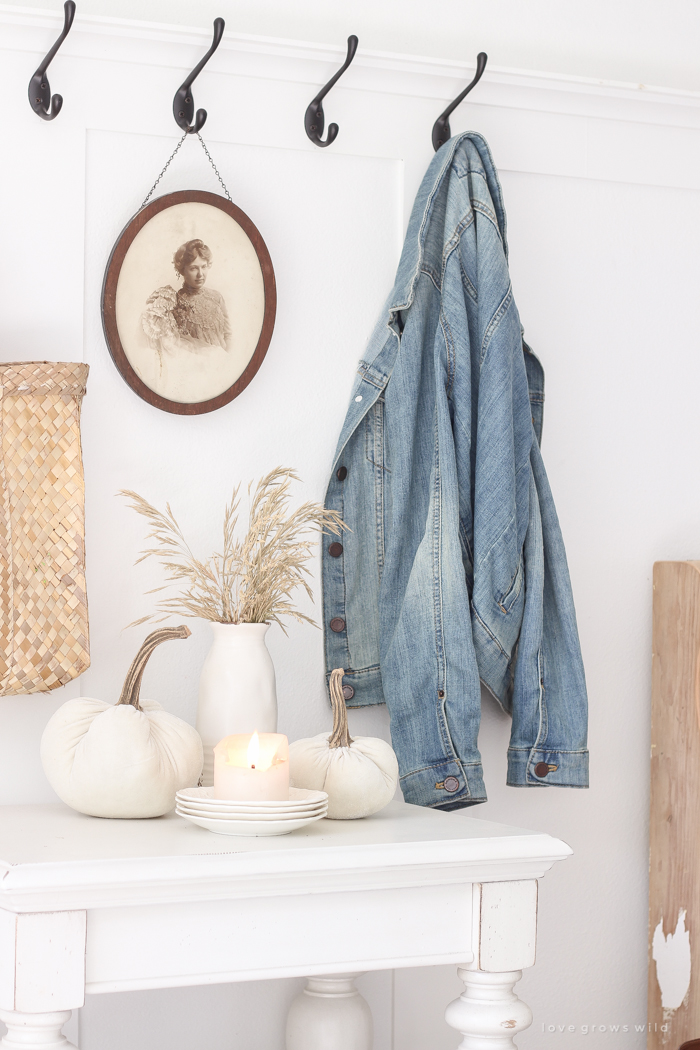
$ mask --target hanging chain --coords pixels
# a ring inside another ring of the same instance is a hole
[[[223,188],[226,198],[232,203],[232,199],[226,186],[203,140],[200,133],[197,133],[197,136],[218,180]]]
[[[173,152],[160,173],[154,184],[141,205],[141,209],[146,205],[168,168],[170,164],[180,149],[187,136],[188,132],[185,132],[175,148]]]
[[[189,133],[185,132],[175,148],[143,202],[139,210],[143,209],[148,202],[172,161],[182,146]],[[211,165],[216,176],[224,191],[226,198],[232,203],[232,199],[226,186],[199,132],[197,137]]]

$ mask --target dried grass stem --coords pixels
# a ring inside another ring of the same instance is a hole
[[[247,535],[241,540],[236,539],[240,503],[239,486],[235,487],[224,516],[222,553],[216,553],[206,562],[200,561],[192,552],[168,504],[164,514],[133,491],[122,490],[121,494],[129,499],[131,507],[147,519],[151,527],[148,537],[155,544],[142,552],[137,564],[147,558],[156,557],[164,567],[169,584],[182,584],[178,596],[160,599],[157,603],[159,622],[175,614],[232,624],[276,622],[284,629],[283,616],[314,624],[313,619],[298,611],[292,599],[293,592],[300,586],[313,601],[313,595],[307,579],[310,574],[306,564],[316,543],[311,534],[317,532],[340,535],[347,527],[337,512],[325,509],[321,504],[308,501],[292,512],[289,507],[291,482],[300,480],[290,468],[277,467],[257,483],[250,505]],[[131,626],[152,621],[155,613],[135,621]],[[248,487],[249,497],[253,482]]]

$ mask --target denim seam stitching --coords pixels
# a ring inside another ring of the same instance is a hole
[[[498,640],[477,612],[473,602],[472,603],[472,611],[474,616],[479,623],[506,659],[510,659]]]
[[[412,776],[441,768],[448,762],[455,764],[449,759],[428,765],[401,775],[399,779],[404,780]],[[467,768],[472,769],[480,769],[482,764],[479,760],[457,762],[463,770]]]
[[[377,458],[376,453],[377,443],[376,432],[377,428],[371,420],[381,419],[381,428],[383,436],[385,405],[385,399],[381,394],[366,413],[361,422],[365,422],[365,459],[375,468],[387,473],[392,473],[384,464],[383,447],[383,439],[381,445],[381,455]]]
[[[368,375],[367,373],[362,373],[358,372],[363,381],[373,386],[377,389],[381,391],[384,387],[386,385],[386,381],[381,383]]]
[[[544,754],[581,755],[589,754],[589,748],[572,750],[568,750],[556,747],[549,748],[523,747],[509,746],[507,751],[521,752],[529,754],[535,751],[540,751]]]
[[[370,371],[370,366],[362,364],[357,368],[357,373],[360,378],[379,389],[383,389],[388,382],[389,377],[382,374],[374,370]]]
[[[517,600],[522,590],[522,559],[519,559],[517,568],[506,591],[497,599],[497,603],[500,609],[507,615]],[[520,575],[520,582],[516,592],[515,587]]]
[[[443,249],[443,256],[442,273],[444,274],[449,257],[459,246],[462,236],[467,229],[472,226],[475,220],[474,212],[471,199],[468,199],[469,210],[458,222]]]
[[[356,676],[375,672],[380,670],[380,664],[372,665],[366,668],[357,669],[349,668],[345,668],[344,671],[346,676]],[[332,672],[326,670],[326,676],[329,677]]]
[[[423,264],[421,268],[420,272],[428,278],[434,286],[437,292],[441,294],[441,287],[438,276],[430,264]]]
[[[455,163],[455,173],[460,180],[468,179],[470,175],[476,175],[482,177],[485,181],[486,177],[485,171],[479,167],[469,167],[457,169],[457,165]]]
[[[381,583],[384,561],[384,476],[383,453],[384,413],[384,401],[380,398],[375,405],[376,424],[374,434],[374,450],[375,462],[374,466],[375,480],[375,526],[379,583]],[[381,461],[381,466],[376,463],[377,455]]]
[[[445,754],[450,754],[455,764],[461,765],[452,740],[446,716],[447,688],[446,677],[446,667],[442,618],[442,587],[441,524],[442,507],[441,502],[441,472],[440,467],[438,421],[435,417],[435,438],[434,453],[435,465],[433,529],[434,613],[435,637],[435,649],[438,668],[438,691],[441,687],[445,694],[437,703],[438,725]]]
[[[435,651],[438,668],[438,688],[444,688],[444,640],[442,630],[442,589],[441,566],[441,503],[440,491],[441,485],[441,477],[439,455],[438,424],[436,415],[434,427],[434,452],[435,474],[433,488],[434,505],[432,519],[433,603],[433,607],[435,634]]]
[[[449,399],[451,397],[456,376],[456,357],[455,346],[451,328],[448,321],[441,308],[440,317],[440,323],[446,348],[447,364],[447,377],[448,381],[446,394]]]
[[[501,238],[501,232],[498,225],[498,220],[496,214],[484,204],[481,200],[471,198],[471,205],[474,211],[478,212],[490,221],[497,232],[500,240]]]
[[[510,306],[513,299],[513,295],[512,284],[509,283],[508,289],[485,330],[480,353],[480,364],[482,367],[486,357],[491,339],[497,330],[502,320]]]
[[[460,253],[460,269],[463,288],[474,302],[478,304],[478,293],[466,272],[464,268]]]
[[[533,758],[536,751],[546,751],[547,749],[540,746],[542,741],[546,739],[548,728],[548,721],[545,697],[544,680],[544,662],[541,647],[538,652],[538,703],[540,716],[538,734],[531,750],[531,756],[526,767],[526,775],[529,781],[530,775],[528,767]],[[539,783],[541,782],[538,777],[534,782]]]

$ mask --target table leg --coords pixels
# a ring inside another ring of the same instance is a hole
[[[71,1010],[46,1013],[27,1013],[15,1011],[0,1010],[0,1018],[8,1028],[8,1033],[0,1042],[0,1050],[53,1050],[78,1050],[62,1033],[62,1029],[71,1016]]]
[[[84,1005],[85,983],[86,911],[33,913],[12,913],[0,908],[0,1019],[7,1025],[8,1033],[0,1043],[0,1050],[44,1050],[48,1048],[77,1049],[60,1031],[71,1016],[71,1011]]]
[[[514,1050],[516,1046],[513,1037],[533,1023],[531,1010],[513,991],[514,985],[522,976],[522,971],[487,972],[458,967],[458,973],[465,985],[465,990],[460,997],[449,1005],[445,1016],[448,1023],[464,1036],[457,1050]]]
[[[286,1034],[286,1050],[355,1050],[373,1050],[373,1027],[371,1011],[368,1004],[355,987],[354,981],[361,973],[310,977],[304,990],[292,1003],[287,1019]]]

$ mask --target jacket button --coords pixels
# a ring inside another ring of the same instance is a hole
[[[345,701],[352,699],[355,694],[354,688],[350,685],[344,685],[342,690]]]
[[[452,793],[456,792],[459,788],[460,784],[459,779],[453,776],[447,776],[444,781],[444,788],[447,792]]]
[[[338,542],[335,542],[329,545],[329,554],[334,558],[338,558],[343,552],[343,548],[342,544]]]
[[[347,476],[348,472],[347,468],[344,466],[342,466],[337,469],[336,476],[339,481],[344,481]]]
[[[541,778],[546,776],[549,772],[549,764],[541,762],[535,766],[534,771],[537,776]]]
[[[338,633],[344,631],[346,627],[346,623],[344,619],[339,617],[334,617],[330,622],[330,627],[333,632]]]

